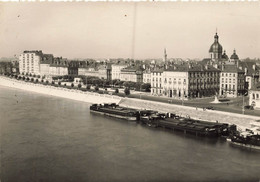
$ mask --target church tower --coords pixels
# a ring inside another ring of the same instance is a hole
[[[217,33],[217,31],[214,37],[214,42],[211,46],[209,50],[209,52],[211,60],[216,61],[220,60],[222,57],[223,48],[222,47],[220,43],[219,42],[219,37]]]
[[[164,48],[164,57],[163,60],[165,64],[167,61],[167,57],[166,48]]]

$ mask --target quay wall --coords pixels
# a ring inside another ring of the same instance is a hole
[[[129,98],[124,98],[118,103],[122,106],[134,108],[139,109],[147,109],[156,110],[160,112],[168,112],[175,113],[184,117],[189,116],[190,118],[206,120],[207,121],[216,122],[216,121],[224,123],[234,124],[236,125],[243,130],[246,128],[250,128],[250,122],[252,122],[260,119],[260,117],[240,114],[221,111],[211,110],[205,110],[205,111],[201,108],[197,108],[193,107],[185,106],[178,105],[151,101]]]
[[[123,98],[118,96],[114,96],[105,94],[100,94],[92,92],[84,92],[79,90],[69,89],[38,84],[31,83],[5,77],[0,76],[0,85],[33,92],[70,99],[90,103],[116,103],[122,106],[134,108],[139,109],[147,109],[156,110],[160,112],[168,112],[175,113],[182,116],[188,116],[195,119],[200,119],[215,122],[217,121],[220,122],[238,125],[241,129],[250,128],[250,122],[252,122],[260,119],[260,117],[227,112],[211,110],[204,111],[203,109],[186,106],[157,102],[131,98]]]
[[[121,97],[109,95],[107,94],[100,94],[92,92],[86,92],[78,90],[64,88],[45,85],[40,84],[36,84],[29,82],[21,81],[14,79],[9,78],[0,76],[0,85],[28,91],[35,92],[42,94],[45,94],[74,100],[79,101],[81,101],[89,103],[119,103],[121,99]]]

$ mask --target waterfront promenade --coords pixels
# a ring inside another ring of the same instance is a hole
[[[0,85],[1,85],[18,89],[27,90],[27,91],[36,92],[41,94],[45,94],[53,96],[61,97],[78,101],[81,101],[89,103],[119,103],[121,99],[121,97],[117,96],[113,96],[106,94],[100,94],[92,92],[84,92],[79,90],[63,88],[39,84],[37,84],[29,82],[21,81],[14,79],[9,78],[0,76]]]
[[[0,76],[0,83],[1,85],[10,87],[49,95],[66,98],[89,103],[116,103],[126,107],[141,109],[149,109],[156,110],[162,112],[169,112],[178,114],[182,116],[188,116],[192,118],[199,119],[207,120],[212,122],[216,122],[216,121],[225,123],[234,124],[238,125],[241,129],[250,128],[250,122],[255,121],[260,119],[260,117],[255,116],[238,114],[234,113],[220,111],[210,110],[204,110],[200,108],[191,107],[187,106],[183,106],[158,102],[132,98],[123,98],[118,96],[114,96],[106,94],[100,94],[92,92],[84,92],[79,90],[62,88],[58,87],[44,85],[40,84],[36,84],[29,82],[20,81],[18,80]]]
[[[250,122],[260,119],[260,117],[248,115],[244,115],[240,114],[227,112],[212,110],[204,110],[201,108],[191,107],[187,106],[183,106],[172,104],[163,103],[159,102],[143,100],[139,99],[127,98],[123,98],[120,102],[119,104],[126,107],[130,107],[140,109],[147,109],[156,110],[162,112],[168,112],[175,113],[182,116],[186,117],[187,116],[196,119],[200,119],[209,121],[213,122],[217,122],[215,121],[226,123],[238,125],[238,127],[242,129],[249,128],[250,128]]]

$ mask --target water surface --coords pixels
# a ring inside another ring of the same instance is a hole
[[[222,140],[202,138],[177,132],[153,129],[122,120],[109,118],[89,113],[89,104],[76,101],[18,90],[0,86],[0,129],[1,165],[0,176],[1,182],[39,182],[53,182],[60,181],[64,182],[103,181],[219,181],[260,181],[260,153],[234,147]]]

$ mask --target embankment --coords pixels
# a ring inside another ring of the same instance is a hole
[[[61,97],[74,100],[81,101],[89,103],[102,103],[106,102],[107,103],[119,103],[121,99],[121,97],[104,94],[100,94],[91,92],[84,92],[79,90],[62,88],[60,87],[49,86],[40,84],[36,84],[28,82],[21,81],[14,79],[9,78],[0,76],[0,85],[28,91],[35,92],[42,94],[45,94],[53,96]]]
[[[199,108],[197,109],[193,107],[170,104],[158,102],[144,100],[129,98],[123,98],[120,102],[119,104],[123,106],[130,107],[138,109],[147,109],[156,110],[162,112],[169,112],[176,113],[183,116],[187,116],[187,115],[192,118],[197,119],[208,120],[206,121],[216,122],[216,121],[225,123],[234,124],[238,125],[241,129],[248,128],[250,127],[250,122],[252,121],[259,120],[260,118],[256,116],[238,114],[234,113],[219,111],[212,110],[208,110],[204,111],[203,109]]]
[[[205,111],[199,108],[197,109],[193,107],[183,106],[171,104],[163,103],[152,101],[143,100],[131,98],[124,98],[105,94],[101,94],[90,92],[85,92],[78,90],[49,86],[27,82],[0,76],[0,85],[34,92],[71,99],[91,103],[116,103],[126,107],[141,109],[149,109],[156,110],[162,112],[169,112],[176,113],[183,116],[190,116],[191,118],[200,119],[216,122],[216,121],[238,125],[242,129],[250,127],[250,122],[260,119],[259,117],[255,116],[245,115],[233,113],[218,111],[207,110]]]

